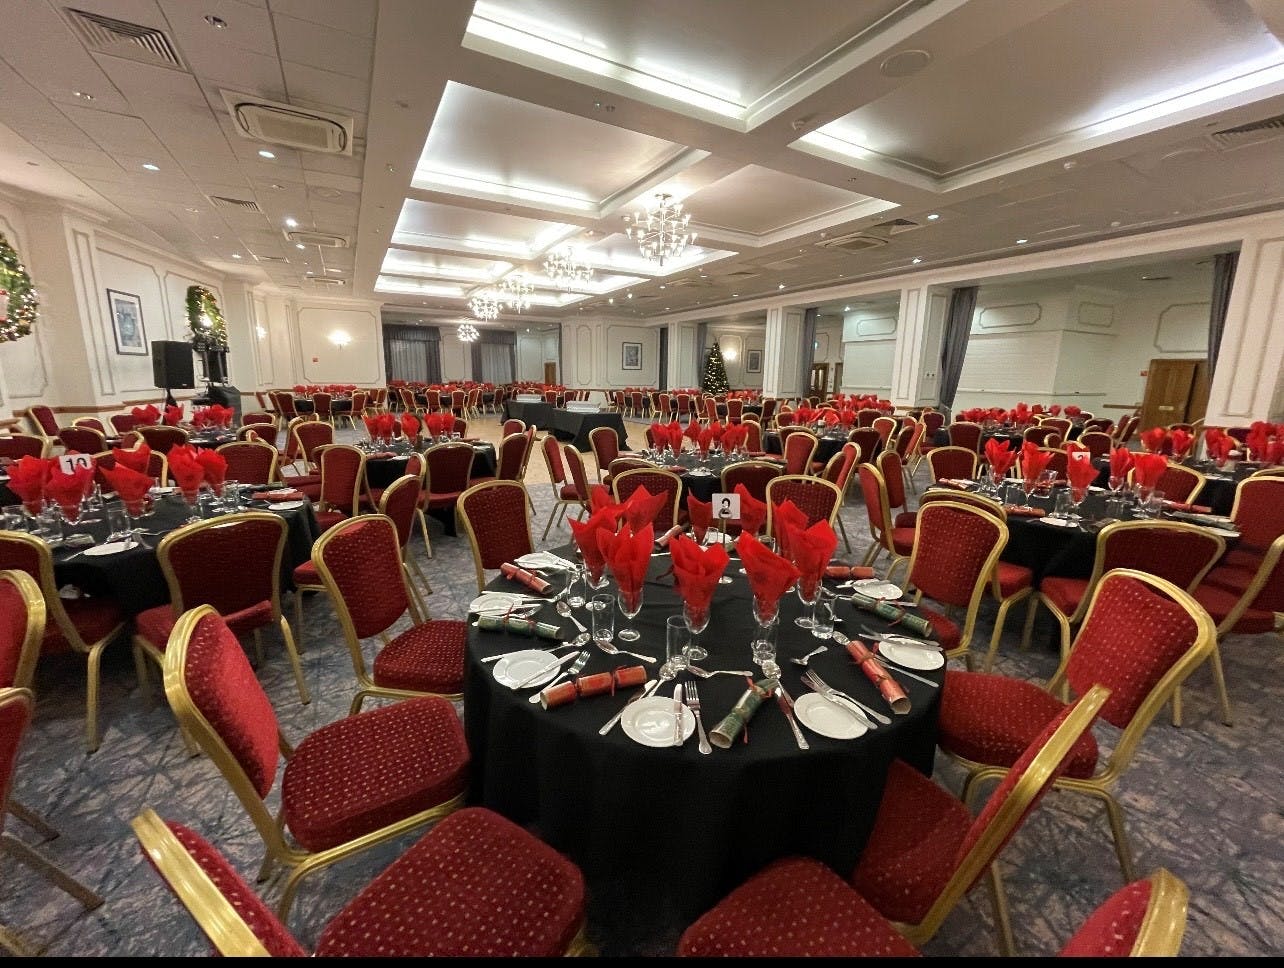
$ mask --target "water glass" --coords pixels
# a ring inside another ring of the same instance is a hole
[[[1159,518],[1164,507],[1165,495],[1162,491],[1155,489],[1151,489],[1144,501],[1141,508],[1143,514],[1147,517],[1153,519]]]
[[[691,634],[684,616],[669,616],[666,620],[666,658],[664,670],[675,673],[687,668],[689,664],[688,652],[691,640]]]
[[[107,541],[127,540],[132,537],[132,531],[126,511],[122,505],[109,505],[104,509],[109,532]]]
[[[3,508],[3,526],[4,530],[15,531],[28,531],[27,519],[24,513],[24,508],[20,505],[11,505]]]
[[[589,607],[592,615],[592,633],[594,641],[609,643],[613,641],[615,633],[615,624],[614,601],[613,596],[607,595],[600,595],[594,597]]]
[[[569,582],[567,587],[566,600],[571,609],[576,609],[584,607],[586,600],[586,585],[588,580],[586,570],[581,566],[577,566],[570,574]]]
[[[1057,493],[1055,500],[1055,506],[1052,516],[1065,520],[1069,520],[1075,517],[1075,506],[1068,488]]]
[[[822,590],[816,599],[812,609],[813,622],[810,628],[813,636],[822,640],[828,640],[833,636],[835,625],[835,597],[830,593]]]
[[[765,675],[773,677],[780,675],[780,668],[776,662],[778,621],[758,625],[754,639],[751,644],[751,651],[753,662],[761,668]]]
[[[235,512],[240,510],[241,506],[241,490],[239,482],[234,480],[225,480],[223,487],[222,497],[224,509],[230,512]]]

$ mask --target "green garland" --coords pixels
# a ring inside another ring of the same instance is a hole
[[[38,316],[38,295],[26,270],[17,254],[0,232],[0,289],[5,290],[8,296],[7,311],[0,321],[0,343],[15,340],[30,334]]]
[[[188,322],[191,333],[191,341],[193,348],[199,351],[215,349],[219,350],[228,348],[228,340],[225,321],[212,291],[205,287],[196,285],[188,287],[186,301]]]

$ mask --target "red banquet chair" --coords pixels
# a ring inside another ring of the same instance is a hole
[[[531,438],[522,431],[503,438],[498,448],[496,472],[494,476],[470,477],[470,486],[492,480],[521,481],[531,445]]]
[[[495,570],[535,550],[531,534],[529,505],[524,485],[515,481],[490,481],[470,487],[460,498],[458,512],[471,546],[479,593],[485,590],[485,570]]]
[[[255,440],[251,441],[236,441],[221,445],[217,449],[227,462],[226,480],[234,480],[241,484],[268,484],[278,481],[277,468],[279,453],[275,447],[264,441]]]
[[[659,509],[652,523],[657,536],[675,526],[679,519],[679,502],[682,486],[681,478],[672,472],[650,468],[635,468],[612,475],[612,491],[616,502],[623,503],[639,488],[645,487],[647,492],[653,496],[663,493],[668,496]]]
[[[947,429],[951,446],[965,447],[979,453],[982,429],[979,424],[967,421],[954,421]]]
[[[95,430],[106,437],[111,435],[100,418],[89,416],[76,418],[72,422],[72,426],[81,427],[86,427]]]
[[[73,425],[59,429],[58,437],[66,453],[96,454],[107,449],[106,438],[104,434],[90,427]]]
[[[765,499],[767,506],[766,533],[779,541],[781,536],[777,533],[775,507],[789,500],[807,516],[807,528],[820,521],[826,521],[833,527],[842,503],[842,494],[837,485],[824,479],[807,475],[782,475],[769,481],[766,487]]]
[[[725,494],[733,492],[737,486],[743,484],[750,495],[756,499],[765,502],[767,486],[770,482],[784,473],[783,468],[778,463],[767,461],[745,461],[723,466],[720,477],[722,490]]]
[[[897,526],[892,516],[888,490],[882,475],[874,464],[861,462],[856,466],[871,537],[869,548],[862,562],[865,566],[872,566],[880,555],[886,551],[890,559],[887,575],[889,581],[913,551],[915,532],[914,526]]]
[[[312,954],[318,957],[388,958],[461,957],[554,957],[592,952],[583,932],[586,901],[582,874],[571,861],[501,815],[482,807],[467,807],[450,814],[414,843],[325,923]],[[149,807],[130,822],[145,856],[209,940],[216,955],[302,957],[310,954],[217,848],[183,824],[164,821]],[[478,893],[477,883],[497,886]],[[467,865],[457,862],[462,855],[470,855]]]
[[[279,864],[287,871],[276,911],[286,921],[301,880],[318,869],[391,841],[443,817],[463,805],[467,792],[470,757],[459,716],[451,702],[438,696],[422,696],[347,716],[318,728],[295,747],[282,734],[275,711],[230,628],[213,607],[200,606],[181,615],[165,652],[164,681],[167,698],[182,727],[207,755],[243,806],[267,851],[259,879],[265,880]],[[268,804],[280,772],[279,806]],[[370,595],[383,604],[384,596]]]
[[[861,460],[865,462],[873,461],[882,448],[882,438],[877,430],[871,427],[859,427],[852,430],[848,435],[848,441],[854,443],[860,448]]]
[[[475,454],[471,444],[461,441],[434,445],[423,452],[426,464],[423,510],[430,512],[438,512],[453,520],[457,499],[468,488]],[[427,535],[426,521],[421,520],[425,535]]]
[[[963,447],[951,445],[932,449],[927,456],[932,483],[947,479],[973,480],[976,476],[978,461],[977,451]]]
[[[582,455],[573,444],[567,443],[562,446],[563,462],[567,470],[568,484],[562,490],[563,496],[571,503],[578,503],[581,510],[580,518],[589,506],[590,485]]]
[[[548,533],[555,522],[564,516],[569,506],[580,506],[586,495],[579,495],[572,483],[568,482],[562,446],[551,433],[545,436],[541,442],[541,451],[552,488],[553,502],[542,539],[547,539]]]
[[[501,431],[501,439],[505,438],[515,433],[521,433],[525,431],[527,425],[521,420],[513,418],[504,421]]]
[[[792,429],[787,432],[781,431],[781,448],[784,461],[784,472],[788,475],[804,475],[810,473],[819,441],[816,435],[802,429]]]
[[[321,476],[319,497],[315,512],[317,523],[323,531],[359,513],[359,506],[365,481],[366,454],[352,445],[326,445],[319,453],[320,472]]]
[[[41,458],[47,457],[53,443],[49,439],[33,435],[16,433],[6,436],[0,436],[0,457],[16,461],[25,456],[29,456]]]
[[[604,477],[611,462],[620,456],[618,435],[614,428],[603,426],[597,427],[590,431],[589,437],[597,468],[598,483],[605,483]]]

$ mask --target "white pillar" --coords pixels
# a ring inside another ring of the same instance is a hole
[[[698,386],[702,372],[703,362],[699,348],[696,344],[698,336],[698,323],[674,323],[669,325],[668,356],[668,385],[670,389],[685,388]]]
[[[763,394],[768,397],[785,398],[800,396],[806,388],[799,385],[802,348],[804,312],[800,307],[777,307],[768,310],[766,326],[763,368]]]
[[[941,341],[949,299],[947,291],[919,287],[901,289],[896,344],[893,359],[890,400],[895,406],[903,408],[927,406],[939,403]],[[846,372],[843,380],[851,383]]]

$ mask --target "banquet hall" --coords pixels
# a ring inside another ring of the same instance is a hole
[[[1127,901],[1139,940],[1118,953],[1235,957],[1284,954],[1279,693],[1284,596],[1284,5],[1278,0],[657,0],[592,4],[550,0],[19,0],[0,39],[0,583],[0,853],[0,950],[38,956],[193,956],[240,953],[675,956],[913,953],[960,956],[1100,954],[1101,922]],[[889,899],[918,875],[943,885],[912,910]],[[970,836],[1011,816],[1010,835],[982,860]],[[361,933],[407,909],[419,914],[371,942]]]

